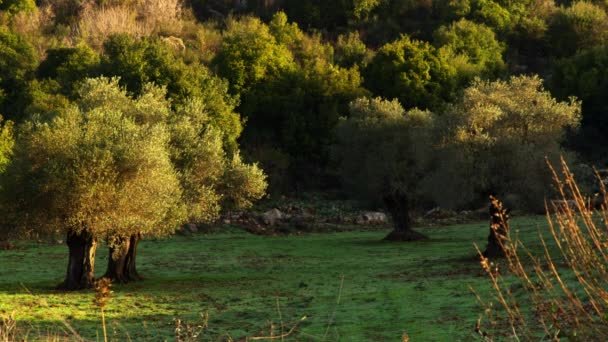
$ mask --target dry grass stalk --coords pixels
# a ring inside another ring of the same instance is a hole
[[[95,282],[95,289],[96,293],[95,296],[94,303],[101,311],[102,323],[104,338],[104,342],[107,342],[107,333],[105,319],[105,315],[104,310],[110,300],[111,294],[112,293],[111,289],[112,282],[110,278],[103,277],[105,278],[101,278]]]
[[[561,201],[546,204],[547,219],[551,238],[547,240],[539,233],[542,250],[537,254],[526,249],[517,237],[512,238],[509,233],[502,240],[506,253],[505,261],[509,272],[515,277],[517,284],[510,286],[500,274],[498,266],[482,256],[482,266],[488,275],[496,294],[497,302],[506,314],[507,327],[499,325],[506,320],[492,311],[491,305],[485,304],[485,316],[490,325],[483,328],[480,320],[477,331],[486,338],[491,339],[494,331],[505,333],[516,339],[559,338],[591,340],[606,340],[608,336],[608,293],[606,285],[608,281],[608,215],[606,210],[608,203],[604,203],[599,211],[590,210],[587,198],[582,194],[575,181],[574,176],[562,158],[560,174],[549,164]],[[525,299],[532,307],[532,313],[523,313],[512,290],[520,286],[524,291]],[[602,185],[602,192],[606,200],[606,190]],[[560,205],[559,203],[573,203],[576,205]],[[550,247],[549,241],[555,245]]]
[[[2,315],[0,323],[0,341],[3,342],[13,341],[17,339],[16,336],[16,325],[15,314],[14,310],[11,314],[7,315]]]
[[[193,325],[187,322],[182,322],[182,320],[177,318],[174,320],[176,323],[175,333],[177,342],[190,342],[199,341],[208,327],[209,316],[208,312],[199,314],[202,320],[201,324]],[[229,337],[228,339],[230,342],[231,340]]]

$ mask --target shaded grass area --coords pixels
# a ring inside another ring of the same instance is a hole
[[[285,332],[303,317],[307,317],[289,338],[299,341],[337,340],[350,341],[384,340],[397,342],[405,332],[413,341],[446,340],[469,340],[475,337],[473,329],[481,310],[469,286],[485,297],[492,297],[488,281],[475,258],[474,242],[484,248],[489,226],[483,223],[421,229],[431,240],[405,243],[381,242],[387,231],[344,232],[280,237],[253,236],[239,231],[142,242],[138,258],[140,272],[147,278],[144,282],[113,286],[114,293],[105,313],[112,340],[175,340],[176,318],[193,326],[202,322],[201,314],[209,313],[208,327],[199,336],[200,340],[242,339],[247,336],[264,336],[269,334],[272,321],[275,335],[280,333],[282,317]],[[25,242],[23,250],[0,250],[0,313],[14,313],[20,327],[32,336],[54,333],[70,335],[66,323],[85,339],[96,340],[102,335],[99,310],[91,304],[95,293],[88,291],[69,293],[56,292],[53,287],[61,281],[65,271],[67,246]],[[545,230],[545,217],[514,218],[512,225],[529,248],[535,249],[538,229]],[[99,248],[97,259],[97,275],[104,273],[108,255],[105,248]]]

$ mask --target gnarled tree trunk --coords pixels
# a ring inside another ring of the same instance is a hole
[[[504,257],[506,254],[504,243],[504,238],[508,233],[510,228],[508,223],[510,210],[503,207],[502,202],[493,196],[489,196],[491,201],[489,209],[490,219],[490,232],[488,238],[488,243],[486,249],[483,253],[484,257],[489,258]]]
[[[394,225],[394,230],[385,237],[385,240],[396,241],[410,241],[426,239],[428,238],[426,236],[413,230],[411,227],[411,220],[409,214],[409,199],[405,193],[397,191],[389,195],[384,196],[383,201],[386,208],[392,217]]]
[[[77,234],[70,232],[67,236],[66,242],[69,249],[69,257],[66,277],[63,283],[59,285],[59,288],[67,290],[78,290],[92,287],[94,282],[94,270],[95,254],[97,246],[97,240],[90,234],[84,231]]]
[[[104,276],[109,278],[116,282],[125,282],[141,280],[142,278],[138,273],[136,267],[136,256],[138,243],[141,237],[142,236],[138,233],[132,235],[127,239],[120,239],[116,246],[110,248],[108,262],[107,270]]]

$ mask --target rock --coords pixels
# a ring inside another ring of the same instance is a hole
[[[274,226],[277,225],[280,221],[284,219],[284,214],[279,210],[275,208],[266,212],[261,215],[262,222],[266,225],[270,226]]]
[[[185,227],[190,233],[198,233],[198,229],[197,225],[190,223],[188,224],[186,224]]]
[[[358,224],[383,224],[387,223],[387,215],[381,212],[362,212],[357,218],[355,222]]]
[[[290,225],[298,230],[310,230],[315,221],[315,217],[311,215],[305,215],[307,214],[302,215],[293,215],[289,221]]]
[[[180,230],[177,233],[181,235],[189,235],[193,234],[198,233],[198,228],[196,224],[190,223],[182,226]]]
[[[425,219],[435,219],[433,220],[442,219],[452,218],[458,215],[457,214],[457,213],[452,210],[440,208],[439,206],[428,211],[424,216]]]

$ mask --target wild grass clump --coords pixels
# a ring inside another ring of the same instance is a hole
[[[5,342],[12,341],[16,340],[16,328],[15,311],[10,314],[0,316],[0,342]]]
[[[81,12],[76,31],[76,35],[82,37],[94,48],[100,48],[106,38],[113,34],[120,33],[127,33],[137,37],[150,36],[154,34],[165,36],[177,35],[181,32],[182,24],[182,4],[180,0],[139,0],[132,3],[117,4],[112,6],[99,6],[93,3],[87,3]]]
[[[501,237],[506,256],[504,261],[493,262],[482,256],[482,266],[488,275],[495,292],[496,309],[491,302],[484,304],[485,310],[475,330],[486,340],[507,336],[511,338],[529,340],[533,339],[606,340],[608,335],[608,221],[606,191],[602,183],[601,190],[604,200],[599,210],[592,210],[589,199],[580,190],[566,163],[562,158],[560,173],[550,166],[560,199],[546,204],[548,227],[548,234],[539,233],[540,243],[538,250],[527,249],[517,237],[508,232]]]

